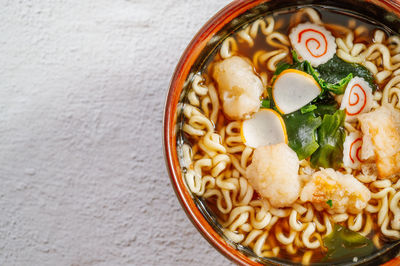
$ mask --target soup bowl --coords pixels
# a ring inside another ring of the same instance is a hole
[[[192,78],[206,63],[209,57],[228,35],[245,24],[279,9],[296,9],[306,6],[314,5],[326,8],[339,9],[344,9],[348,12],[361,16],[368,20],[370,18],[381,23],[383,27],[389,27],[394,33],[400,34],[400,2],[384,0],[270,0],[244,0],[232,2],[220,11],[203,26],[190,43],[182,55],[173,75],[165,105],[163,136],[165,159],[173,187],[182,207],[193,224],[210,244],[229,259],[238,264],[249,265],[258,265],[262,264],[275,265],[292,265],[292,262],[277,258],[260,258],[251,250],[226,238],[214,215],[207,207],[203,200],[190,192],[184,180],[180,160],[179,141],[180,143],[182,117],[179,108],[179,103],[184,101]],[[350,261],[344,262],[345,265],[375,265],[391,261],[392,265],[400,265],[400,261],[397,257],[400,247],[398,240],[371,255],[356,262]],[[320,263],[314,263],[314,265],[325,265]]]

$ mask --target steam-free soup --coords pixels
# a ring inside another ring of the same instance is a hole
[[[182,103],[184,144],[179,144],[183,155],[181,163],[186,184],[192,193],[206,200],[228,239],[247,247],[260,257],[276,257],[306,264],[314,262],[355,261],[380,249],[385,245],[400,238],[400,38],[380,27],[346,14],[317,8],[304,8],[293,12],[278,12],[249,23],[224,40],[202,71],[194,76],[186,101]]]

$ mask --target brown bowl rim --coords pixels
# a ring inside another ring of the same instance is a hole
[[[182,178],[177,152],[176,141],[176,135],[177,107],[184,83],[194,62],[202,50],[215,33],[216,33],[234,18],[248,10],[262,3],[272,1],[270,0],[235,0],[224,7],[209,20],[202,27],[188,45],[181,57],[175,69],[166,99],[164,108],[163,127],[163,139],[164,155],[169,175],[175,192],[184,211],[193,224],[197,229],[210,244],[226,257],[232,261],[240,265],[262,265],[248,257],[227,243],[215,230],[207,221],[196,205]],[[400,17],[400,0],[364,0],[386,8],[385,9],[395,12]],[[392,261],[396,261],[395,257]]]

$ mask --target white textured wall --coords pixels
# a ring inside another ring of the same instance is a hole
[[[161,140],[164,97],[174,68],[182,52],[194,34],[214,13],[227,4],[227,0],[188,1],[140,0],[35,0],[0,0],[0,265],[165,265],[226,265],[231,264],[207,243],[191,224],[181,208],[170,185],[164,164]]]

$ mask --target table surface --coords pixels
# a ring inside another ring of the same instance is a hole
[[[170,184],[164,163],[161,138],[164,100],[171,76],[181,54],[193,36],[208,19],[230,1],[223,0],[190,1],[176,0],[87,0],[83,1],[47,0],[3,0],[0,4],[0,81],[0,150],[0,265],[227,265],[232,264],[207,243],[195,229],[182,210]]]

